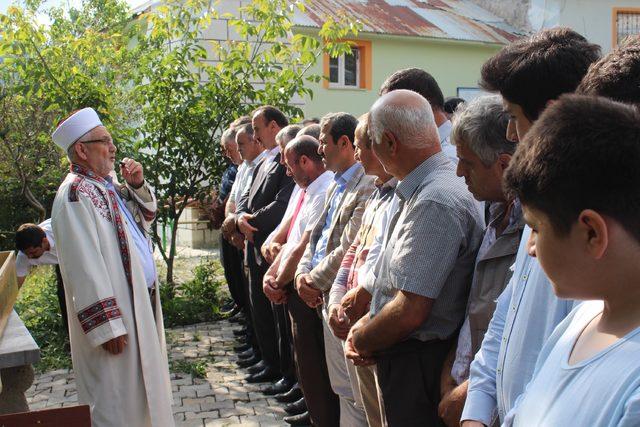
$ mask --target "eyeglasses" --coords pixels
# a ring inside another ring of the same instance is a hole
[[[111,138],[107,139],[103,139],[98,139],[83,141],[77,141],[79,142],[87,144],[92,143],[99,143],[107,146],[113,144],[113,140]]]

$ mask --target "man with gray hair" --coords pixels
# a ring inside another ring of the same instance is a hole
[[[509,200],[502,189],[502,178],[517,144],[505,138],[510,115],[504,111],[501,96],[484,96],[460,107],[454,117],[451,139],[456,148],[458,158],[457,175],[464,178],[469,190],[477,200],[489,203],[489,222],[477,255],[465,320],[461,329],[456,347],[452,350],[443,368],[441,380],[441,400],[438,412],[448,426],[458,426],[466,398],[470,365],[474,355],[479,349],[493,314],[496,300],[506,286],[512,275],[510,266],[514,263],[524,224],[521,208],[518,200]]]
[[[375,267],[375,278],[370,313],[364,316],[352,327],[346,342],[347,356],[357,364],[377,363],[377,377],[388,426],[442,425],[437,410],[440,397],[440,373],[456,332],[464,317],[468,288],[484,225],[481,210],[442,151],[431,107],[423,97],[410,90],[394,90],[382,96],[371,108],[370,126],[374,152],[386,170],[400,181],[397,186],[398,210],[391,220],[381,254]]]

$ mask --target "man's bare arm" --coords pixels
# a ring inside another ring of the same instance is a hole
[[[388,348],[402,340],[419,327],[429,315],[433,304],[434,300],[429,298],[403,291],[398,291],[395,297],[376,315],[364,326],[355,332],[353,338],[354,347],[360,354],[367,355]]]

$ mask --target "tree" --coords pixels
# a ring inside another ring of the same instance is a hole
[[[164,243],[159,227],[154,228],[153,238],[167,265],[166,281],[172,283],[178,221],[188,201],[203,201],[217,184],[225,163],[216,142],[222,131],[233,119],[249,112],[257,105],[272,104],[295,119],[301,116],[301,110],[290,103],[294,96],[313,96],[306,83],[320,80],[321,76],[308,74],[324,51],[334,56],[350,52],[350,44],[338,41],[358,32],[358,23],[329,18],[316,37],[292,33],[294,8],[304,9],[304,1],[255,0],[240,8],[238,16],[225,16],[235,31],[246,40],[211,43],[209,58],[201,34],[218,15],[209,0],[168,0],[153,11],[134,17],[122,0],[84,0],[81,8],[42,10],[41,0],[28,0],[25,8],[11,7],[5,15],[0,15],[0,81],[2,85],[0,108],[16,108],[17,116],[0,121],[0,149],[9,154],[0,158],[0,173],[19,183],[23,196],[37,210],[39,218],[51,208],[47,204],[67,164],[63,153],[51,147],[50,134],[59,120],[75,109],[90,107],[96,109],[114,137],[119,151],[135,155],[144,165],[146,179],[155,187],[159,202],[158,222],[170,230],[170,243]],[[34,185],[45,176],[48,183],[41,192],[33,191]],[[37,19],[44,12],[51,25],[43,25]]]
[[[320,39],[292,33],[292,19],[294,8],[304,8],[303,2],[256,0],[239,9],[240,17],[226,15],[230,25],[246,40],[211,43],[212,57],[220,59],[215,63],[210,62],[200,35],[218,15],[207,0],[169,0],[141,18],[147,23],[147,31],[139,37],[138,46],[141,52],[135,86],[136,102],[140,107],[140,138],[136,146],[148,178],[155,188],[160,201],[158,221],[170,228],[170,239],[165,243],[158,228],[154,232],[154,239],[167,265],[166,281],[172,284],[178,222],[189,200],[203,201],[211,192],[225,165],[216,140],[233,119],[249,112],[257,105],[268,104],[278,107],[295,119],[301,118],[301,110],[289,103],[295,95],[312,95],[305,82],[320,80],[320,76],[306,74],[324,51],[336,55],[350,51],[349,43],[339,43],[339,39],[358,32],[355,24],[328,20],[320,32]]]
[[[21,212],[18,218],[6,218],[2,226],[7,228],[24,221],[43,220],[50,210],[50,204],[67,165],[64,155],[51,141],[50,134],[59,120],[75,109],[91,106],[99,112],[116,136],[127,139],[133,134],[119,119],[127,116],[128,102],[127,76],[135,63],[134,52],[126,48],[132,33],[127,6],[124,2],[90,0],[84,2],[81,10],[71,9],[66,13],[62,8],[53,8],[45,12],[41,11],[39,1],[30,1],[26,8],[10,7],[5,15],[0,15],[0,137],[0,172],[4,182],[16,182],[20,193],[37,214]],[[51,24],[43,26],[38,19],[44,12]]]

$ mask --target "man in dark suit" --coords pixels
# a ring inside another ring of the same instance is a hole
[[[255,139],[263,145],[267,152],[261,163],[255,168],[252,185],[238,201],[236,223],[238,229],[245,237],[247,241],[246,251],[247,263],[249,268],[250,286],[249,292],[252,309],[252,319],[255,333],[262,356],[261,370],[247,377],[247,382],[261,382],[270,381],[282,377],[282,373],[278,371],[279,359],[276,328],[274,317],[270,302],[264,294],[262,288],[263,277],[269,265],[260,252],[261,246],[272,231],[277,227],[285,213],[294,185],[292,178],[287,176],[285,167],[279,161],[281,156],[275,137],[279,130],[288,125],[287,119],[282,112],[272,106],[264,106],[256,109],[252,116],[252,123]]]

